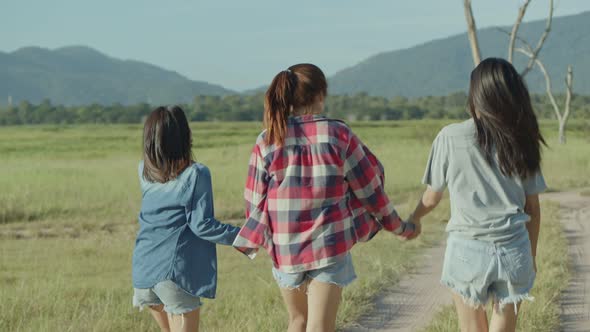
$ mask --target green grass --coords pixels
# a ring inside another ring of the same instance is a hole
[[[141,156],[141,127],[137,125],[9,127],[0,129],[0,279],[0,331],[58,330],[73,331],[91,331],[156,330],[147,313],[137,313],[131,306],[130,263],[136,228],[136,217],[140,202],[137,174],[137,163]],[[219,247],[220,274],[218,299],[206,302],[203,311],[204,331],[272,331],[285,329],[286,316],[279,293],[270,273],[270,260],[263,255],[251,262],[230,248]],[[412,206],[423,186],[420,182],[432,140],[445,121],[409,121],[405,122],[361,122],[352,124],[353,129],[385,165],[387,191],[395,204],[409,201]],[[357,246],[352,250],[359,280],[345,290],[337,326],[343,326],[371,306],[371,297],[383,287],[392,283],[415,264],[413,256],[442,238],[443,220],[449,217],[446,205],[426,221],[433,227],[425,227],[426,233],[416,242],[402,243],[388,234],[381,234],[371,242]],[[212,172],[217,217],[223,220],[242,218],[243,213],[242,195],[249,153],[262,126],[254,123],[200,123],[192,125],[196,159],[209,166]],[[544,170],[549,186],[556,190],[590,185],[590,145],[587,122],[573,123],[567,146],[557,146],[553,123],[541,124],[551,147],[545,151]],[[407,215],[409,207],[403,207],[401,215]]]
[[[112,233],[96,232],[76,238],[38,238],[34,240],[4,239],[0,242],[0,299],[0,331],[128,331],[156,331],[156,326],[146,312],[139,313],[131,307],[130,259],[134,241],[134,233],[129,230]],[[278,289],[272,277],[270,259],[264,254],[252,261],[229,247],[219,247],[220,269],[218,299],[211,301],[206,299],[202,314],[202,326],[204,331],[275,331],[286,330],[287,318]],[[352,321],[371,305],[370,299],[382,286],[389,285],[416,263],[413,258],[424,246],[430,246],[440,239],[443,225],[440,220],[448,211],[444,209],[431,218],[425,234],[418,240],[404,243],[390,234],[380,234],[368,243],[356,246],[353,251],[353,258],[359,279],[346,289],[338,320],[339,327]]]
[[[558,205],[553,203],[543,203],[542,212],[543,218],[539,241],[539,246],[537,255],[538,275],[530,295],[535,297],[534,302],[524,302],[521,308],[517,324],[517,331],[531,332],[558,331],[560,310],[558,301],[561,293],[568,285],[569,276],[567,256],[567,244],[562,232],[560,223],[556,222],[559,218],[558,213]],[[447,306],[439,312],[425,331],[430,332],[439,332],[458,331],[459,329],[457,317],[454,306]],[[488,318],[491,317],[491,305],[488,305]]]

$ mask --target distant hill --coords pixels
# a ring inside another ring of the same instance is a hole
[[[36,104],[46,98],[50,99],[53,103],[71,105],[96,103],[105,104],[121,103],[130,104],[145,102],[160,104],[191,102],[195,95],[226,95],[234,92],[219,86],[197,81],[192,81],[175,72],[163,69],[153,65],[137,61],[112,58],[93,49],[81,46],[72,46],[52,50],[36,47],[26,47],[10,53],[0,52],[0,104],[6,104],[8,96],[12,96],[14,104],[24,99]]]
[[[467,89],[469,76],[473,64],[466,33],[432,41],[411,48],[377,54],[352,67],[342,70],[329,78],[330,94],[347,94],[361,92],[366,92],[371,95],[391,97],[399,95],[409,97],[433,95],[437,96]],[[552,78],[554,91],[559,92],[564,90],[564,81],[567,65],[572,63],[574,70],[574,92],[580,94],[590,94],[590,11],[579,14],[554,18],[551,32],[540,55]],[[494,28],[479,29],[478,35],[483,57],[497,56],[507,57],[508,36]],[[541,20],[522,24],[519,33],[534,45],[544,30],[545,21]],[[543,92],[545,88],[544,79],[537,69],[527,75],[529,86],[534,92]],[[526,58],[515,53],[516,65],[522,68]]]

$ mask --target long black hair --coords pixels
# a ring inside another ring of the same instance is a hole
[[[143,176],[147,181],[163,183],[174,179],[187,167],[191,164],[193,159],[192,150],[192,137],[190,128],[184,112],[179,106],[171,106],[165,107],[161,106],[152,111],[146,120],[144,125],[143,138],[143,157],[144,161]]]
[[[477,126],[477,143],[485,155],[488,162],[493,163],[496,154],[499,167],[502,173],[507,176],[519,176],[523,178],[529,177],[540,169],[541,157],[541,144],[546,144],[540,132],[536,116],[534,112],[527,87],[523,79],[509,62],[503,59],[495,58],[484,59],[472,72],[468,100],[468,109]]]

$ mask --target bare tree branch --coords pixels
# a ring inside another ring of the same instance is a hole
[[[473,17],[473,13],[471,4],[471,0],[464,0],[464,10],[467,23],[467,31],[470,43],[472,54],[473,60],[476,67],[481,61],[481,55],[478,42],[477,35],[477,31],[475,21]]]
[[[571,101],[573,93],[573,70],[571,65],[569,65],[567,71],[566,80],[566,85],[567,89],[566,92],[566,97],[562,122],[560,122],[559,133],[559,139],[561,144],[565,144],[566,140],[565,131],[570,112]]]
[[[514,24],[510,33],[510,39],[508,51],[508,60],[511,64],[513,61],[513,57],[515,44],[519,28],[525,15],[527,8],[530,3],[530,0],[526,0],[523,4],[519,9],[518,15],[515,23]]]
[[[534,64],[535,62],[544,76],[546,85],[546,92],[549,98],[554,110],[556,116],[560,124],[562,121],[562,116],[559,108],[553,94],[552,89],[551,80],[549,75],[544,65],[538,58],[534,58],[534,52],[526,50],[522,48],[515,48],[515,51],[523,54],[529,57],[529,59],[534,59]]]
[[[551,30],[553,14],[554,10],[554,0],[549,0],[550,9],[549,7],[549,13],[546,24],[545,30],[539,40],[533,52],[533,56],[530,58],[528,63],[525,69],[520,73],[524,78],[533,67],[538,56],[538,55],[542,48]]]
[[[516,34],[516,39],[521,42],[528,52],[529,51],[531,54],[534,51],[532,47],[528,42],[528,41],[521,37],[517,35]],[[504,33],[509,36],[511,35],[511,32],[505,29],[498,27],[496,29],[501,32]]]

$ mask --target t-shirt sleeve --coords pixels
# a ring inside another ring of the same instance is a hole
[[[523,187],[526,195],[532,195],[541,193],[545,191],[547,187],[544,177],[540,169],[537,173],[531,176],[523,181]]]
[[[430,153],[422,183],[430,186],[435,192],[441,192],[445,190],[447,183],[448,157],[448,149],[445,143],[445,137],[440,132],[434,141]]]

